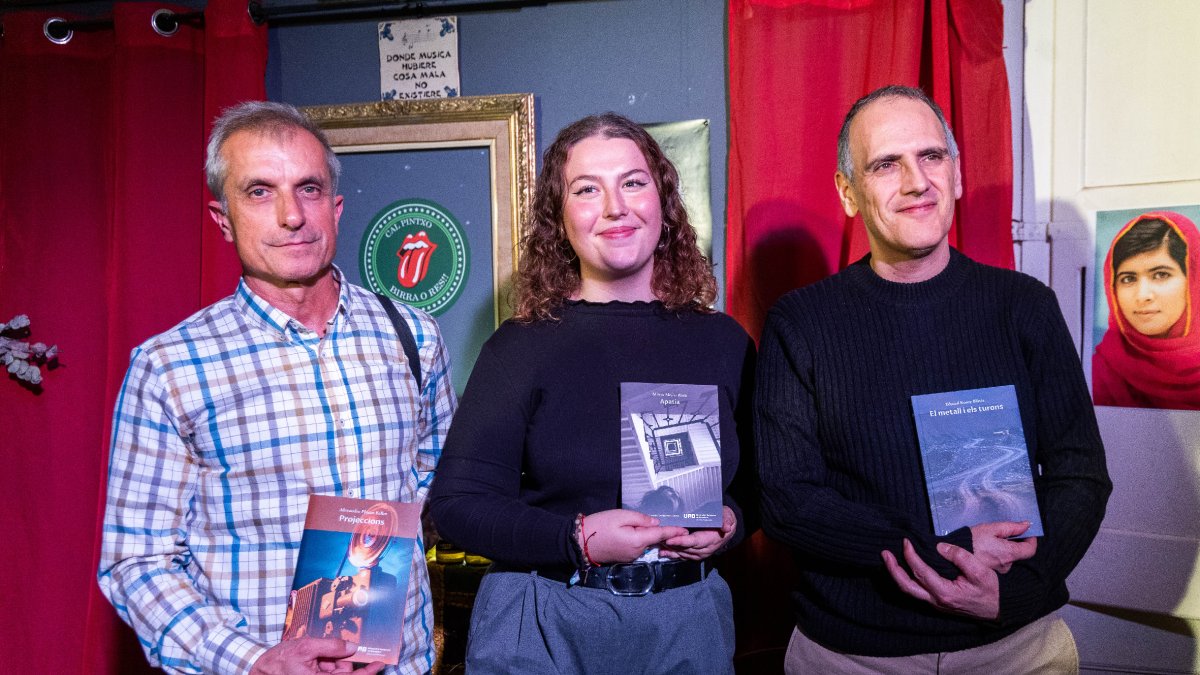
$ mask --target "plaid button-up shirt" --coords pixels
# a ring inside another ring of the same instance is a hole
[[[257,658],[280,638],[310,493],[413,502],[425,499],[455,406],[447,352],[435,322],[426,314],[398,304],[417,339],[424,385],[419,392],[394,328],[375,295],[348,283],[335,271],[341,285],[339,304],[323,339],[256,295],[242,281],[234,295],[212,305],[135,349],[115,410],[99,584],[122,618],[134,627],[151,662],[170,672],[247,672]],[[429,672],[433,664],[433,620],[425,561],[416,549],[405,604],[400,666],[388,672],[410,674]]]

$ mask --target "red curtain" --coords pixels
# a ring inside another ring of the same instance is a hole
[[[188,8],[134,2],[114,4],[111,29],[75,33],[66,45],[53,44],[42,35],[46,12],[19,12],[5,15],[0,57],[0,322],[24,312],[32,321],[30,340],[60,345],[60,367],[45,372],[42,387],[34,392],[10,378],[0,383],[1,436],[6,471],[0,472],[1,566],[13,577],[0,588],[0,630],[9,645],[19,645],[24,668],[36,672],[132,673],[149,670],[134,637],[99,593],[95,580],[113,402],[134,345],[180,321],[210,299],[201,289],[223,287],[226,296],[236,284],[236,259],[229,250],[210,254],[203,245],[205,231],[216,230],[204,213],[203,148],[208,121],[217,106],[265,96],[266,29],[251,24],[242,1],[210,0],[202,23],[184,25],[168,38],[151,30],[151,14],[160,7],[187,14]],[[215,56],[225,69],[205,71]]]
[[[757,337],[769,308],[783,292],[823,279],[868,252],[862,219],[846,219],[835,192],[836,140],[844,115],[854,101],[882,85],[899,84],[922,87],[945,111],[960,147],[964,189],[950,243],[979,262],[1013,268],[1011,228],[1012,169],[1009,94],[1002,50],[1003,20],[1000,0],[729,0],[729,158],[726,251],[726,311]],[[793,587],[791,554],[759,533],[732,555],[723,568],[735,592],[740,670],[777,672],[794,622],[786,591]]]
[[[1002,50],[1003,22],[1001,0],[731,0],[729,7],[730,90],[726,310],[757,336],[767,311],[782,292],[822,279],[867,253],[867,242],[861,219],[846,219],[835,194],[836,139],[843,117],[854,101],[882,85],[899,84],[922,87],[945,111],[960,147],[964,194],[957,207],[951,244],[979,262],[1013,268],[1011,229],[1012,164],[1009,95]]]

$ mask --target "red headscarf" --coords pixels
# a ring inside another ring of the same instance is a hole
[[[1103,271],[1109,311],[1108,329],[1096,349],[1093,359],[1093,396],[1095,404],[1132,407],[1178,409],[1200,409],[1200,325],[1196,325],[1194,312],[1200,305],[1200,234],[1191,220],[1175,212],[1160,211],[1141,214],[1126,224],[1114,239],[1106,258]],[[1126,323],[1114,291],[1113,247],[1135,224],[1148,220],[1158,220],[1167,223],[1185,242],[1187,249],[1185,272],[1187,278],[1188,300],[1184,314],[1166,337],[1157,338],[1145,336]]]

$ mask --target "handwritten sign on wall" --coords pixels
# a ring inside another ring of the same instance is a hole
[[[414,20],[379,22],[378,27],[382,100],[396,100],[455,97],[459,95],[460,85],[458,46],[457,17],[432,17]]]

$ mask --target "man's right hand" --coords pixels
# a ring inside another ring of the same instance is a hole
[[[251,671],[251,675],[307,675],[313,673],[360,673],[366,675],[379,673],[386,665],[378,662],[355,669],[354,664],[337,660],[354,655],[358,648],[357,644],[336,638],[299,638],[292,640],[285,640],[267,650],[255,663]]]
[[[905,570],[891,551],[883,550],[882,555],[887,570],[902,591],[913,597],[928,603],[941,611],[990,620],[999,618],[999,576],[996,571],[988,567],[976,556],[964,549],[944,542],[937,545],[938,553],[953,563],[961,572],[955,580],[945,579],[921,559],[908,539],[904,539],[902,544],[904,559],[912,573]]]
[[[1013,540],[1009,537],[1017,537],[1027,531],[1030,525],[1029,521],[1019,522],[1010,522],[1003,521],[982,524],[971,527],[973,553],[983,563],[1000,574],[1007,573],[1015,562],[1030,558],[1036,553],[1037,538],[1030,538],[1019,540]]]

